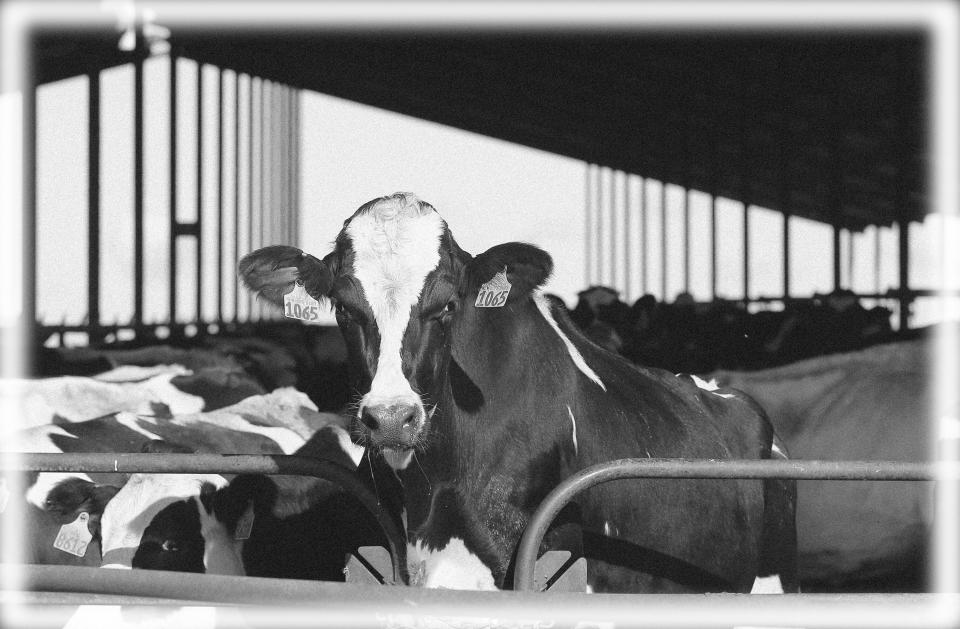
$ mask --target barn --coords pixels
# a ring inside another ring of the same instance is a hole
[[[621,478],[799,478],[798,526],[802,594],[743,595],[584,594],[585,563],[536,555],[543,535],[564,504],[544,504],[518,548],[513,588],[546,592],[472,592],[383,587],[401,580],[395,524],[360,486],[351,507],[384,528],[386,552],[353,559],[347,584],[276,578],[270,568],[255,576],[100,571],[88,566],[18,566],[4,573],[4,612],[12,622],[46,608],[43,624],[83,623],[90,604],[174,607],[182,622],[272,623],[281,611],[322,626],[430,626],[449,621],[457,626],[774,626],[952,626],[957,613],[955,546],[941,515],[954,509],[956,398],[939,391],[956,371],[954,320],[958,298],[951,247],[922,250],[922,229],[955,235],[956,178],[941,167],[956,162],[956,12],[945,4],[897,5],[890,17],[859,13],[816,20],[798,6],[770,21],[692,21],[668,8],[615,7],[597,17],[577,3],[556,6],[556,21],[532,13],[438,9],[437,15],[368,17],[362,11],[205,5],[195,11],[142,2],[56,14],[15,2],[4,18],[5,51],[23,62],[3,87],[18,166],[3,172],[10,206],[23,208],[10,228],[15,307],[2,311],[5,378],[3,431],[42,427],[59,448],[4,454],[4,473],[307,475],[344,487],[358,485],[335,465],[296,458],[320,434],[336,445],[355,394],[346,365],[349,349],[334,322],[315,326],[283,315],[242,289],[236,271],[240,258],[270,244],[306,245],[314,209],[303,197],[307,146],[304,100],[315,92],[556,155],[579,163],[579,211],[573,221],[582,290],[564,306],[586,337],[633,362],[735,386],[758,400],[797,461],[772,461],[629,460],[565,488],[570,495]],[[55,213],[46,189],[71,185],[50,146],[50,95],[69,81],[80,100],[55,111],[77,123],[82,194]],[[96,380],[90,389],[124,402],[74,417],[79,387],[71,378]],[[189,450],[140,450],[143,432],[205,445]],[[59,447],[108,426],[127,441],[100,441],[87,452]],[[802,266],[827,268],[827,279],[811,294],[797,292]],[[208,435],[216,422],[257,437],[228,447]],[[816,260],[805,258],[810,224],[825,245]],[[148,397],[129,396],[130,384],[151,381]],[[74,315],[50,310],[67,293]],[[786,399],[813,411],[786,416]]]

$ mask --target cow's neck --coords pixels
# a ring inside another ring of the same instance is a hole
[[[486,382],[480,379],[475,368],[452,359],[434,399],[438,400],[429,447],[415,457],[404,473],[409,528],[413,539],[439,534],[442,538],[430,540],[439,546],[452,529],[450,523],[437,520],[452,509],[468,548],[490,565],[498,585],[502,585],[517,543],[527,521],[549,490],[573,470],[576,448],[571,437],[569,400],[576,386],[593,386],[569,359],[558,338],[545,343],[502,344],[516,351],[503,353],[497,370],[487,370]],[[547,322],[537,318],[537,333],[554,335]],[[452,495],[458,496],[457,508],[451,508]],[[530,317],[540,317],[534,310]]]

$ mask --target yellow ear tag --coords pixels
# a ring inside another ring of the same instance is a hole
[[[507,277],[507,266],[503,271],[499,272],[490,280],[482,285],[475,303],[475,307],[492,307],[499,308],[505,305],[512,286]]]
[[[293,290],[284,295],[284,314],[286,317],[300,320],[308,322],[317,321],[319,317],[320,306],[318,301],[310,296],[306,291],[301,280],[297,280],[296,284]]]
[[[54,548],[79,557],[83,557],[92,538],[92,534],[89,532],[87,524],[89,519],[89,514],[85,512],[81,512],[76,520],[61,527],[53,544]]]

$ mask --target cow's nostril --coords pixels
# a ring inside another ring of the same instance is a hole
[[[380,428],[380,424],[377,418],[366,409],[362,411],[360,418],[361,422],[365,425],[371,430],[376,430]]]
[[[411,407],[411,408],[401,411],[401,415],[400,418],[403,426],[406,427],[413,424],[416,418],[416,409]]]

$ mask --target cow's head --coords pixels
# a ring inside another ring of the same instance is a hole
[[[426,441],[440,375],[446,371],[451,327],[470,298],[475,299],[482,284],[505,267],[517,288],[506,298],[513,300],[543,280],[550,269],[549,256],[527,245],[500,245],[474,260],[458,246],[444,221],[432,206],[407,193],[398,193],[365,203],[347,221],[337,237],[334,250],[321,260],[288,246],[269,246],[243,257],[238,272],[246,286],[266,300],[282,307],[284,297],[299,281],[313,298],[329,302],[335,308],[337,321],[347,343],[357,390],[361,394],[356,413],[360,433],[367,443],[382,450],[392,466],[400,470],[409,464],[411,452]],[[531,273],[530,262],[539,269]]]
[[[276,246],[255,251],[242,259],[239,266],[240,277],[250,289],[272,303],[282,306],[283,295],[291,291],[298,280],[315,299],[326,300],[335,308],[337,321],[348,345],[351,369],[358,392],[362,394],[356,413],[362,435],[369,444],[382,449],[393,466],[401,469],[410,459],[409,453],[422,442],[432,406],[429,395],[441,365],[437,361],[449,321],[458,306],[457,283],[469,255],[462,251],[433,207],[410,194],[399,193],[365,203],[345,222],[332,252],[321,261],[292,247]]]

